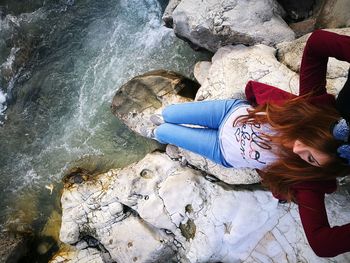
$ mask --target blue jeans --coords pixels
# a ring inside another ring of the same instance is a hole
[[[237,99],[232,99],[230,100],[219,100],[194,102],[171,105],[165,108],[162,113],[165,123],[156,128],[155,133],[155,137],[159,142],[172,144],[198,154],[226,167],[233,167],[227,163],[223,156],[220,148],[219,133],[220,126],[231,111],[237,106],[243,103],[247,103],[246,101]],[[198,128],[188,127],[180,124],[189,124],[203,126]]]

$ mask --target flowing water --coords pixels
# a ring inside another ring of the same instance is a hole
[[[114,94],[120,86],[132,77],[150,70],[163,68],[176,71],[190,77],[195,63],[200,60],[208,60],[208,54],[194,53],[188,45],[174,36],[173,31],[164,27],[161,20],[162,12],[167,1],[145,0],[51,0],[32,1],[1,0],[0,6],[0,135],[0,223],[2,228],[11,228],[16,231],[39,231],[52,209],[57,207],[61,179],[68,169],[76,165],[92,165],[102,170],[112,167],[122,167],[141,158],[155,145],[151,142],[132,133],[111,114],[109,107]]]

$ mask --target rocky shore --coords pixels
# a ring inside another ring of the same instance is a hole
[[[140,161],[121,169],[114,169],[102,174],[94,175],[83,169],[78,169],[63,178],[64,187],[61,199],[62,207],[62,222],[59,239],[65,244],[50,262],[229,262],[309,262],[350,262],[350,254],[346,253],[331,259],[320,258],[315,255],[308,244],[302,228],[297,208],[294,204],[280,204],[270,193],[259,186],[259,176],[254,170],[223,168],[202,157],[179,148],[159,145],[159,150],[148,154]],[[196,82],[169,70],[156,70],[134,78],[117,89],[111,107],[113,114],[135,132],[140,133],[143,128],[151,129],[150,114],[161,112],[166,105],[188,101],[233,98],[244,98],[244,87],[249,80],[260,81],[297,94],[299,78],[298,74],[302,51],[309,34],[295,39],[298,34],[282,19],[288,15],[279,2],[271,0],[257,1],[205,1],[200,4],[195,0],[170,1],[163,18],[166,24],[173,27],[176,34],[198,48],[203,48],[215,53],[210,61],[198,62],[194,68]],[[327,196],[326,205],[331,225],[348,223],[350,217],[349,194],[345,187],[340,187],[337,193]],[[329,63],[327,88],[329,92],[336,95],[346,80],[349,64],[332,59]],[[350,24],[343,28],[329,30],[350,35]],[[319,3],[317,15],[325,13],[326,4]],[[328,21],[314,15],[311,21]]]

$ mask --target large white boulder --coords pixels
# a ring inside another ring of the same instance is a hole
[[[257,45],[249,47],[242,45],[233,46],[229,45],[218,50],[212,58],[211,67],[206,70],[207,75],[204,79],[201,75],[201,86],[196,95],[196,100],[234,98],[245,98],[244,89],[249,80],[254,80],[275,86],[292,93],[296,94],[298,91],[298,75],[284,65],[277,61],[275,56],[276,52],[274,48],[264,45]],[[200,68],[200,64],[195,66]]]
[[[196,100],[234,98],[245,98],[244,89],[249,80],[254,80],[274,86],[294,94],[298,94],[299,84],[299,72],[303,50],[310,33],[293,41],[280,43],[276,48],[270,47],[263,45],[257,45],[249,47],[242,45],[238,45],[234,46],[230,45],[220,48],[212,58],[212,62],[200,62],[196,64],[194,72],[196,79],[200,82],[201,86],[196,95]],[[349,63],[331,58],[329,60],[327,76],[327,91],[332,94],[336,95],[344,85],[347,77],[349,67]],[[332,29],[331,31],[350,36],[350,28]]]
[[[207,180],[200,172],[173,161],[165,154],[156,152],[147,155],[144,159],[123,169],[117,169],[89,178],[76,174],[66,181],[61,200],[63,217],[60,235],[61,240],[73,246],[75,252],[70,254],[70,262],[85,262],[91,257],[97,260],[92,262],[101,262],[101,257],[106,262],[221,262],[227,263],[238,262],[303,262],[314,263],[331,262],[330,260],[318,258],[312,251],[306,240],[295,205],[279,205],[270,192],[258,190],[252,191],[232,189],[229,185],[217,184]],[[332,216],[331,224],[342,224],[350,214],[349,208],[339,196],[333,196],[327,203],[331,202],[330,213],[343,217]],[[86,237],[93,238],[95,247],[99,247],[101,252],[90,250],[88,245],[80,240]],[[348,262],[348,254],[336,257],[337,262]],[[64,256],[62,252],[53,262],[63,262]],[[82,252],[87,258],[81,258]]]
[[[288,42],[284,42],[277,45],[277,56],[279,61],[295,72],[299,72],[300,68],[303,51],[307,40],[311,34],[308,34],[293,41]],[[347,79],[348,71],[350,64],[344,61],[340,61],[334,58],[329,58],[327,70],[327,92],[334,95],[338,94]],[[325,29],[329,31],[350,36],[350,28],[344,28],[340,29]]]
[[[176,35],[186,40],[199,47],[201,47],[213,52],[217,51],[221,47],[230,44],[238,44],[253,45],[259,43],[270,45],[274,45],[280,42],[294,40],[294,33],[288,26],[281,17],[284,13],[282,7],[274,0],[205,0],[201,1],[189,0],[183,0],[179,1],[170,1],[168,9],[164,17],[165,22],[171,21]],[[168,13],[173,10],[172,14]]]

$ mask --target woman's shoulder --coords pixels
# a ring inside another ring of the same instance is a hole
[[[254,106],[263,104],[267,102],[273,102],[277,104],[281,104],[285,101],[293,98],[297,96],[276,87],[266,84],[259,82],[250,80],[247,84],[245,88],[245,93],[246,97],[250,104]]]

